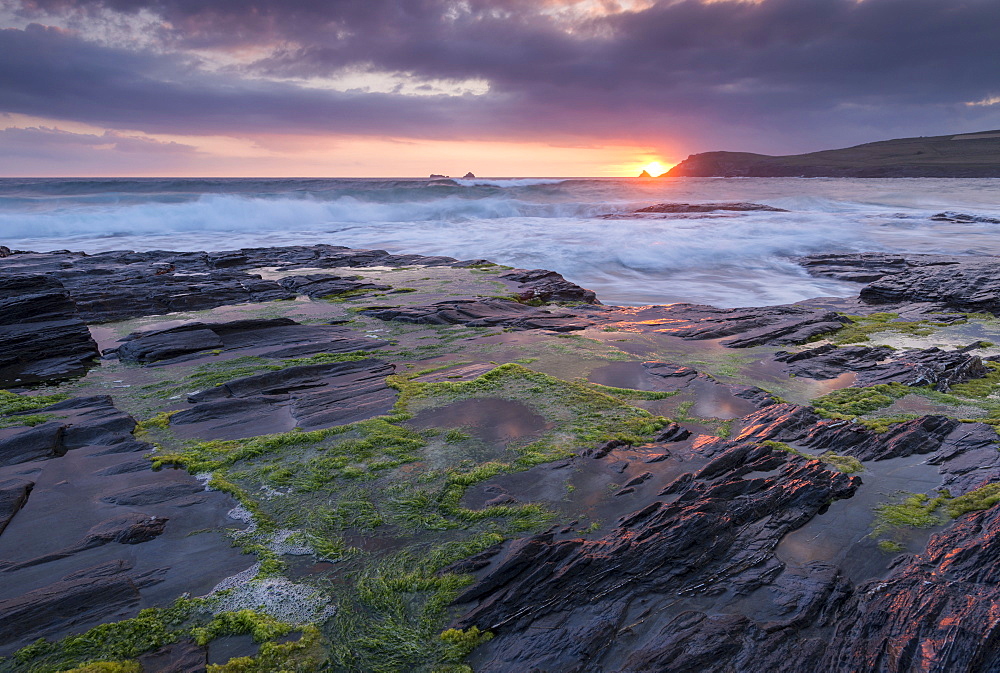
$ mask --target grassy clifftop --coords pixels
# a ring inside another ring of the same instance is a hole
[[[797,155],[777,156],[739,152],[716,151],[692,155],[666,173],[664,177],[856,177],[866,178],[889,177],[1000,177],[1000,130],[958,135],[896,139],[869,143],[852,147]]]

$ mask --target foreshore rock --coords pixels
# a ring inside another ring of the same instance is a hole
[[[762,204],[747,202],[711,202],[694,204],[688,203],[661,203],[638,209],[635,213],[703,213],[721,211],[748,212],[752,211],[787,212],[787,210]]]
[[[22,478],[13,478],[0,482],[0,536],[16,514],[25,505],[35,482]]]
[[[123,338],[121,346],[105,351],[105,355],[116,355],[121,361],[168,364],[180,361],[189,356],[211,351],[216,354],[235,351],[250,352],[259,357],[300,357],[322,353],[346,353],[354,351],[373,350],[387,345],[386,341],[362,337],[350,329],[328,325],[302,325],[288,318],[247,319],[218,323],[192,322],[173,327],[133,333]]]
[[[396,393],[385,383],[385,378],[393,373],[394,365],[375,359],[365,359],[360,361],[291,367],[238,379],[189,395],[188,400],[194,406],[176,413],[170,423],[179,430],[214,439],[232,439],[292,430],[295,426],[310,430],[355,422],[388,412],[396,401]]]
[[[859,387],[890,383],[900,383],[911,386],[928,385],[941,392],[947,392],[951,385],[986,376],[989,371],[978,356],[967,353],[977,347],[977,343],[970,348],[947,351],[934,347],[926,349],[898,351],[886,346],[873,347],[859,346],[839,347],[833,344],[827,344],[795,353],[777,352],[774,359],[785,364],[787,371],[792,374],[820,380],[836,378],[847,372],[855,372],[856,376],[852,386]]]
[[[474,654],[474,665],[480,671],[539,670],[629,670],[637,648],[668,615],[683,612],[676,605],[718,602],[721,607],[774,582],[784,569],[772,552],[784,535],[805,523],[834,499],[850,497],[860,482],[855,478],[826,470],[820,463],[747,443],[730,447],[688,479],[663,485],[667,498],[655,500],[624,518],[606,536],[594,540],[560,539],[550,533],[514,541],[456,601],[461,604],[476,603],[456,624],[493,630],[497,636]],[[674,668],[639,666],[630,670],[709,670],[716,665],[732,665],[721,651],[706,659],[678,657],[683,648],[674,651]],[[654,640],[661,648],[677,642],[677,636],[661,631]],[[826,597],[832,589],[818,585],[814,602]],[[777,473],[775,477],[755,477],[753,473]],[[700,638],[714,638],[710,631],[701,631]],[[827,572],[828,583],[836,576]]]
[[[936,412],[880,428],[827,417],[749,384],[725,382],[738,375],[801,402],[846,384],[782,379],[784,374],[829,381],[853,372],[853,386],[890,382],[941,389],[991,373],[974,351],[826,345],[772,357],[777,349],[833,333],[846,324],[833,300],[806,305],[722,309],[688,304],[654,307],[601,307],[592,293],[547,270],[488,271],[520,300],[447,294],[446,301],[411,300],[415,305],[362,307],[297,301],[291,318],[227,319],[230,308],[194,322],[153,322],[121,339],[118,329],[99,328],[107,367],[84,382],[88,394],[33,411],[35,426],[18,425],[18,414],[6,414],[0,429],[0,656],[43,636],[56,638],[131,615],[146,605],[169,605],[179,594],[203,595],[244,572],[258,559],[234,549],[221,531],[237,525],[227,514],[237,503],[178,469],[149,470],[151,450],[124,409],[141,409],[167,463],[184,463],[185,443],[236,440],[298,429],[325,429],[391,413],[399,397],[386,378],[399,372],[416,383],[471,381],[501,362],[532,362],[535,370],[567,377],[559,385],[585,400],[578,409],[558,399],[513,400],[512,387],[433,386],[474,391],[468,399],[411,398],[430,405],[408,420],[391,419],[419,448],[419,459],[305,491],[254,475],[292,474],[340,443],[298,444],[287,456],[278,436],[266,453],[219,472],[280,526],[299,526],[282,512],[296,502],[298,522],[325,516],[332,535],[365,552],[336,564],[306,550],[288,568],[322,581],[344,577],[403,548],[464,541],[478,532],[498,530],[511,540],[436,572],[474,573],[455,606],[462,612],[452,625],[495,634],[469,660],[478,671],[1000,671],[993,615],[999,602],[1000,517],[994,510],[965,515],[932,538],[924,551],[881,557],[864,514],[888,498],[884,481],[891,470],[913,469],[920,479],[904,487],[930,494],[946,488],[954,497],[1000,481],[1000,438],[990,425],[939,414],[941,404],[917,401]],[[34,305],[14,303],[8,315],[57,321],[73,306],[71,294],[87,306],[88,320],[115,320],[170,309],[391,289],[342,270],[361,267],[474,266],[476,262],[319,246],[263,248],[218,253],[14,253],[0,261],[0,284],[16,277],[45,278]],[[875,285],[895,283],[918,298],[929,296],[911,277],[939,278],[935,298],[921,298],[923,308],[990,302],[987,278],[953,273],[993,258],[840,255],[809,257],[811,272]],[[559,525],[524,537],[508,518],[477,510],[536,502],[552,512]],[[144,667],[186,666],[198,671],[210,661],[205,648],[184,640],[142,655]],[[559,460],[514,470],[515,449],[567,442]],[[396,530],[409,498],[436,517],[419,535]],[[344,523],[353,508],[370,505],[382,521],[371,534]],[[590,432],[592,405],[606,404],[623,415],[612,429]],[[372,318],[420,324],[539,330],[434,330],[376,323]],[[818,536],[823,526],[850,528],[858,539],[841,544]],[[251,442],[202,444],[195,451],[218,455],[256,445]],[[862,459],[861,476],[848,476],[823,460]],[[871,558],[860,572],[824,546]],[[521,381],[537,399],[551,382]],[[279,530],[282,556],[298,531]],[[908,539],[910,552],[923,549],[929,532]],[[325,354],[318,365],[279,360]],[[543,333],[587,330],[585,339]],[[351,317],[371,336],[340,326]],[[461,474],[474,483],[464,492],[456,487]],[[494,476],[480,482],[478,466]]]
[[[16,274],[0,276],[0,389],[20,383],[33,383],[62,379],[83,373],[99,353],[87,327],[77,316],[77,309],[63,285],[56,279],[46,275]]]
[[[152,472],[149,460],[139,455],[154,448],[131,435],[136,423],[132,417],[116,408],[110,397],[101,395],[69,399],[31,413],[48,415],[52,419],[34,427],[16,426],[0,429],[0,578],[0,655],[4,656],[42,636],[59,637],[105,622],[132,616],[143,603],[166,604],[185,591],[204,594],[223,578],[245,569],[250,562],[221,533],[204,531],[207,526],[228,525],[226,513],[236,504],[228,494],[209,492],[193,477],[177,470]]]
[[[133,608],[140,602],[140,590],[160,582],[162,573],[159,569],[141,573],[131,572],[133,566],[125,560],[108,562],[67,575],[60,580],[12,599],[0,600],[0,644],[28,640],[27,635],[38,636],[48,634],[73,623],[83,623],[122,614],[123,610]]]
[[[782,306],[723,309],[710,306],[680,303],[663,306],[652,306],[635,309],[620,307],[610,310],[602,318],[611,323],[619,318],[625,323],[630,323],[658,332],[692,340],[725,339],[721,344],[733,348],[741,348],[767,344],[778,345],[799,344],[813,337],[839,329],[849,321],[835,312],[793,305]]]
[[[901,305],[919,303],[954,311],[1000,313],[1000,280],[996,272],[1000,265],[1000,257],[987,256],[915,255],[900,256],[875,253],[864,254],[819,255],[800,258],[799,262],[812,275],[870,283],[860,291],[860,300],[871,305]]]
[[[470,327],[511,327],[517,329],[542,329],[562,332],[582,330],[594,324],[593,320],[573,312],[555,312],[506,299],[485,298],[473,300],[456,300],[439,302],[431,305],[384,308],[375,307],[364,309],[360,312],[382,320],[392,320],[409,323],[437,325],[464,325]]]
[[[523,269],[515,269],[500,275],[501,278],[518,283],[520,287],[518,297],[521,301],[538,300],[545,302],[580,302],[589,304],[600,305],[595,293],[568,281],[559,273],[542,269],[527,270]]]
[[[487,262],[483,260],[458,261],[452,258],[415,255],[396,255],[380,250],[358,250],[340,246],[316,245],[244,249],[224,252],[116,251],[94,254],[60,251],[48,253],[19,252],[6,257],[0,265],[0,279],[9,274],[44,274],[50,281],[62,282],[75,302],[81,319],[89,323],[99,323],[173,312],[208,309],[230,304],[269,301],[294,298],[299,292],[316,296],[383,287],[332,274],[291,277],[279,281],[263,279],[256,269],[273,268],[284,270],[387,266],[472,266]]]
[[[982,670],[977,662],[995,661],[1000,654],[984,643],[994,627],[979,613],[997,600],[993,584],[978,584],[993,568],[991,548],[1000,533],[998,509],[971,514],[931,540],[924,555],[900,557],[886,578],[854,585],[834,563],[816,560],[789,564],[777,551],[785,535],[825,512],[831,500],[851,497],[862,482],[822,464],[762,443],[771,440],[878,461],[928,453],[954,496],[1000,479],[997,435],[990,427],[931,415],[898,425],[882,435],[849,422],[825,420],[806,407],[774,402],[738,421],[739,432],[732,439],[700,437],[689,443],[680,428],[668,426],[650,447],[648,463],[669,466],[661,475],[648,471],[625,482],[618,494],[634,499],[635,509],[599,538],[587,539],[554,531],[518,540],[465,562],[462,570],[476,573],[476,581],[456,601],[465,611],[455,627],[491,629],[496,637],[476,650],[471,661],[478,671],[528,670],[629,672],[774,670],[788,673],[871,670]],[[576,459],[617,461],[616,452],[628,447],[610,446]],[[923,647],[922,659],[914,659],[905,648]],[[965,624],[966,619],[976,620],[969,628],[948,628],[947,623]]]

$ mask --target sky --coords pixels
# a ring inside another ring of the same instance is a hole
[[[0,176],[419,176],[473,172],[481,176],[634,176],[652,161],[667,167],[694,153],[719,149],[779,154],[807,152],[897,137],[949,134],[1000,128],[1000,0],[0,0]]]

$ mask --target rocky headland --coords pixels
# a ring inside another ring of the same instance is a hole
[[[505,268],[488,262],[319,245],[215,252],[35,253],[0,249],[0,658],[0,671],[81,672],[412,671],[688,672],[1000,671],[997,629],[1000,518],[1000,289],[994,257],[864,254],[810,256],[797,261],[811,274],[859,283],[857,298],[821,298],[783,306],[725,309],[701,305],[613,307],[551,270]],[[756,203],[652,205],[645,214],[754,210]]]
[[[987,178],[1000,177],[1000,130],[944,136],[896,139],[869,143],[848,148],[821,151],[797,155],[776,156],[742,152],[716,151],[692,155],[659,177],[844,177],[867,178],[918,177],[954,178]]]

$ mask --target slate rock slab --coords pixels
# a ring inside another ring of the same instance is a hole
[[[900,383],[911,386],[929,385],[942,392],[947,392],[952,385],[987,376],[989,371],[978,356],[972,355],[967,352],[977,347],[978,343],[969,348],[947,351],[934,347],[925,349],[898,351],[886,346],[871,347],[863,346],[838,347],[832,343],[794,353],[779,351],[773,358],[785,364],[785,370],[794,375],[821,380],[835,378],[847,372],[854,372],[858,375],[852,385],[859,387],[891,383]]]
[[[385,377],[393,373],[393,365],[375,358],[349,362],[298,366],[241,378],[189,395],[187,400],[194,405],[171,417],[171,425],[183,430],[187,427],[203,436],[214,438],[235,438],[267,433],[260,431],[270,426],[270,432],[287,431],[296,425],[305,429],[314,429],[363,420],[389,411],[395,402],[397,394],[385,383]]]
[[[288,318],[247,319],[218,323],[193,322],[169,328],[133,333],[123,338],[121,346],[106,351],[105,355],[116,354],[120,360],[148,364],[154,363],[169,364],[203,354],[207,351],[240,351],[262,357],[301,357],[322,353],[342,353],[363,350],[373,350],[388,345],[386,341],[364,337],[347,328],[331,325],[302,325]]]
[[[48,585],[13,598],[0,601],[0,642],[34,639],[78,621],[85,621],[102,615],[112,615],[119,611],[136,606],[140,599],[140,589],[158,582],[160,572],[155,570],[140,574],[130,572],[132,567],[127,561],[110,561],[68,575]]]
[[[861,481],[826,469],[820,463],[745,442],[731,447],[675,490],[673,500],[658,499],[622,517],[614,528],[598,539],[558,538],[550,532],[512,541],[455,601],[467,607],[455,626],[491,629],[497,636],[476,651],[474,665],[480,671],[539,670],[588,670],[594,661],[604,661],[603,670],[629,670],[616,665],[636,650],[636,643],[618,631],[643,613],[654,625],[673,604],[724,594],[746,595],[771,582],[784,566],[772,553],[783,535],[811,518],[832,499],[850,497]],[[715,670],[711,668],[637,668],[633,670]],[[773,477],[754,477],[752,473],[772,473]]]
[[[463,325],[471,327],[510,327],[516,329],[543,329],[561,332],[582,330],[593,325],[594,321],[582,315],[569,312],[556,313],[542,308],[529,306],[512,300],[487,298],[471,300],[452,300],[421,306],[362,309],[362,313],[384,320],[418,324],[445,325]]]
[[[265,279],[255,270],[267,267],[284,270],[297,269],[386,266],[474,266],[486,260],[459,261],[452,258],[415,255],[395,255],[383,250],[352,249],[340,246],[316,245],[254,248],[207,253],[201,252],[154,251],[140,252],[118,250],[96,254],[62,251],[47,253],[17,252],[0,260],[0,277],[15,274],[44,274],[64,284],[77,306],[80,318],[89,323],[100,323],[175,312],[210,309],[225,305],[291,299],[299,293],[292,288],[298,281],[290,281],[287,288],[279,281]],[[300,289],[309,294],[311,282],[306,282]],[[350,287],[355,288],[356,281],[349,279]],[[321,285],[314,292],[325,292]],[[329,279],[317,282],[342,282]]]
[[[191,640],[183,640],[176,643],[172,643],[152,652],[141,655],[137,658],[145,673],[203,673],[207,670],[208,656],[207,648],[199,646]]]
[[[813,337],[840,329],[848,320],[832,311],[804,307],[796,305],[723,309],[711,306],[679,303],[670,305],[643,307],[637,309],[623,308],[611,309],[602,315],[602,320],[610,322],[618,320],[630,326],[691,340],[720,339],[722,345],[733,348],[742,348],[763,345],[777,345],[800,344]]]
[[[283,278],[278,281],[281,286],[289,290],[315,298],[320,298],[342,294],[350,292],[369,291],[375,292],[391,290],[392,286],[365,281],[359,276],[346,277],[329,274],[312,274],[303,276],[291,276]]]
[[[638,209],[635,213],[704,213],[720,211],[749,212],[754,211],[777,212],[790,212],[781,208],[750,202],[712,202],[708,203],[661,203]]]
[[[34,485],[33,481],[23,478],[13,478],[0,481],[0,535],[2,535],[8,524],[27,501]]]
[[[17,563],[12,563],[0,561],[0,572],[10,572],[63,559],[87,550],[111,543],[134,545],[152,540],[163,533],[168,519],[138,512],[129,512],[112,517],[94,525],[82,539],[73,544],[53,552]]]
[[[889,255],[878,253],[819,255],[800,258],[799,262],[813,275],[866,282],[870,283],[860,291],[860,300],[872,305],[903,305],[911,303],[928,303],[943,309],[966,312],[987,312],[996,315],[1000,312],[1000,278],[996,275],[1000,264],[1000,257],[979,255],[962,256],[952,255]]]
[[[15,274],[5,275],[0,272],[0,387],[8,387],[20,383],[34,383],[64,379],[83,374],[98,354],[97,347],[87,327],[78,317],[77,308],[64,287],[56,278],[43,275]]]
[[[517,293],[519,298],[524,301],[535,299],[547,302],[582,302],[590,304],[600,304],[594,292],[581,287],[567,280],[559,273],[542,269],[527,270],[523,269],[517,269],[501,274],[502,279],[517,282],[520,286]]]

